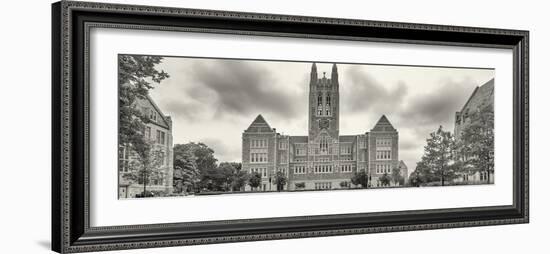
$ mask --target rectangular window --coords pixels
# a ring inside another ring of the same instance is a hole
[[[351,154],[352,150],[351,146],[342,146],[340,150],[341,150],[341,154]]]
[[[161,143],[161,133],[163,133],[159,130],[157,130],[156,133],[156,143]]]
[[[151,127],[147,126],[145,132],[145,134],[146,138],[150,140],[151,138]]]
[[[129,170],[129,158],[128,149],[126,149],[126,146],[119,146],[119,171],[122,172],[128,172]]]

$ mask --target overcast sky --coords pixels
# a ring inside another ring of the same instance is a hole
[[[171,75],[149,93],[165,115],[171,115],[174,125],[173,131],[174,143],[203,142],[215,150],[215,155],[219,161],[241,161],[241,135],[258,114],[262,114],[267,122],[280,133],[290,135],[307,135],[307,99],[311,62],[284,62],[166,57],[158,67]],[[462,107],[476,86],[482,85],[494,77],[494,70],[483,69],[421,67],[378,65],[338,64],[340,87],[340,135],[353,135],[368,132],[384,113],[399,133],[399,156],[411,170],[421,158],[426,137],[440,125],[452,132],[455,112]],[[332,63],[317,63],[319,77],[325,73],[330,78]]]

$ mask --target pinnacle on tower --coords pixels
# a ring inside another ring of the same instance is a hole
[[[333,82],[338,80],[338,73],[336,64],[334,63],[332,67],[331,80],[332,78]]]
[[[317,70],[316,63],[313,63],[311,69],[310,80],[310,84],[312,85],[316,84],[317,80]]]

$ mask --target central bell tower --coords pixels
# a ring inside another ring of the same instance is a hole
[[[308,135],[310,143],[319,143],[321,138],[322,140],[329,138],[330,143],[334,143],[338,141],[339,135],[339,89],[338,72],[336,64],[333,64],[329,79],[324,71],[321,76],[318,73],[316,64],[313,63],[310,74],[309,97],[309,102]]]

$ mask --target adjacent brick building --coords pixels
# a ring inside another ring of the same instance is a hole
[[[171,194],[173,190],[173,148],[172,121],[170,117],[164,114],[148,95],[145,99],[136,101],[136,108],[149,118],[150,122],[146,124],[144,132],[145,138],[153,144],[154,154],[159,162],[158,167],[153,169],[146,187],[147,191],[166,194]],[[139,177],[137,181],[129,181],[122,176],[131,172],[136,173],[136,169],[132,169],[132,162],[136,159],[136,155],[129,149],[127,145],[119,144],[119,198],[134,198],[138,194],[143,193],[143,178]]]
[[[269,125],[262,115],[258,115],[249,127],[242,133],[242,161],[243,169],[249,172],[257,172],[263,177],[259,190],[265,191],[276,190],[274,179],[276,172],[281,172],[289,179],[284,190],[311,189],[334,189],[355,187],[351,183],[352,176],[357,172],[365,172],[369,175],[371,187],[381,186],[377,179],[386,173],[390,176],[393,168],[399,168],[407,178],[407,168],[403,162],[398,160],[399,133],[392,125],[386,116],[382,116],[370,131],[356,135],[339,135],[340,106],[338,70],[335,63],[332,67],[332,71],[329,78],[324,72],[320,79],[315,62],[311,69],[309,86],[308,121],[308,136],[294,136],[282,135]]]
[[[477,111],[484,107],[489,107],[490,109],[494,109],[494,79],[492,79],[481,86],[475,88],[471,95],[461,110],[455,113],[455,123],[454,134],[455,138],[459,140],[462,132],[466,127],[472,123],[471,115]],[[483,171],[470,174],[464,173],[457,179],[454,181],[460,182],[465,181],[471,183],[485,183],[488,179],[491,184],[494,180],[494,173],[492,172]]]

